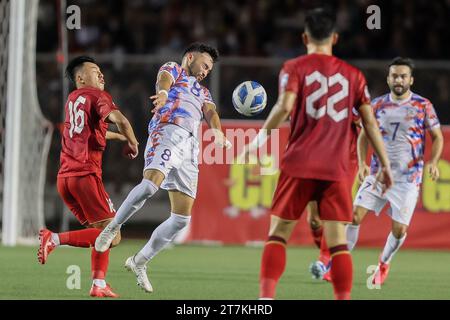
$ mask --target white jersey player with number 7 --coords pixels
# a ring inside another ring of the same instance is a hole
[[[372,283],[378,285],[383,284],[388,275],[391,260],[406,239],[406,233],[418,199],[424,164],[425,134],[427,130],[430,134],[432,139],[432,153],[428,168],[428,172],[433,180],[439,179],[439,172],[437,164],[443,149],[443,137],[435,111],[430,101],[410,91],[414,79],[412,75],[414,66],[411,59],[397,57],[390,63],[387,81],[391,92],[372,100],[372,107],[381,132],[391,165],[395,185],[384,194],[379,187],[374,185],[375,175],[379,168],[379,159],[374,154],[371,161],[370,174],[366,177],[370,170],[365,163],[368,139],[363,129],[358,140],[359,179],[362,183],[354,202],[354,213],[353,224],[347,227],[347,238],[350,251],[355,246],[359,232],[359,226],[368,211],[375,211],[378,215],[386,204],[391,204],[388,212],[392,220],[392,230],[388,237],[373,278]]]
[[[149,136],[145,153],[145,163],[142,182],[133,189],[119,209],[115,218],[97,238],[95,246],[98,251],[102,252],[109,248],[112,240],[126,221],[143,206],[146,200],[153,196],[160,187],[169,191],[171,206],[171,216],[156,228],[147,244],[135,255],[126,260],[125,267],[136,274],[138,285],[147,292],[154,291],[147,276],[146,269],[147,262],[152,259],[177,236],[182,229],[188,225],[191,217],[191,210],[196,196],[198,173],[198,156],[199,152],[197,134],[203,117],[210,128],[214,129],[215,143],[223,147],[231,147],[231,143],[226,139],[221,129],[220,119],[208,89],[199,84],[211,71],[218,57],[218,51],[214,48],[204,44],[194,43],[185,50],[181,66],[174,62],[168,62],[161,67],[157,76],[156,89],[157,94],[150,97],[155,107],[152,111],[154,115],[149,124]]]

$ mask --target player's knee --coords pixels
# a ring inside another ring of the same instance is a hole
[[[399,239],[404,237],[405,236],[407,232],[407,228],[409,228],[405,225],[401,225],[399,226],[395,226],[392,230],[392,234],[393,234],[395,238]]]
[[[360,225],[362,221],[365,214],[364,211],[360,208],[356,208],[354,211],[352,223],[354,225]]]

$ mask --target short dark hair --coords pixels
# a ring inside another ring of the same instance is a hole
[[[214,63],[218,61],[219,57],[219,53],[217,49],[216,48],[206,44],[196,42],[189,45],[185,50],[183,54],[183,56],[190,52],[208,53],[211,57],[212,58]]]
[[[396,57],[390,62],[389,67],[389,68],[392,66],[398,66],[402,65],[407,66],[410,68],[411,74],[412,76],[415,65],[412,59],[408,58],[400,57]]]
[[[318,8],[307,11],[305,18],[305,31],[309,33],[314,40],[321,41],[330,37],[335,30],[336,18],[334,14],[330,9],[324,8]]]
[[[72,84],[76,86],[76,82],[75,75],[78,70],[82,67],[85,62],[90,62],[96,64],[95,60],[91,57],[87,56],[78,56],[70,61],[66,68],[65,73],[72,83]]]

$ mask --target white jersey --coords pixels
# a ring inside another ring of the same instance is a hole
[[[212,98],[208,89],[198,83],[197,79],[193,76],[188,76],[183,68],[175,62],[167,62],[159,69],[158,78],[162,72],[168,73],[173,79],[173,83],[168,93],[168,99],[166,104],[155,113],[149,124],[148,130],[150,135],[160,123],[171,123],[179,126],[190,132],[193,136],[197,137],[198,130],[203,116],[202,108],[205,103],[214,104]]]
[[[391,165],[393,176],[395,182],[404,182],[421,184],[423,171],[424,162],[425,136],[426,130],[439,127],[439,122],[434,109],[430,101],[416,94],[412,93],[409,97],[402,101],[394,101],[389,93],[373,100],[372,105],[376,119],[377,119]],[[374,175],[378,172],[379,166],[379,160],[374,153],[371,163],[371,174]]]

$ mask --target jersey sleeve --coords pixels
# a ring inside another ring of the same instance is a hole
[[[361,105],[366,104],[371,104],[371,100],[370,95],[368,88],[366,79],[364,75],[363,75],[361,71],[359,71],[358,74],[355,93],[356,97],[355,104],[355,109],[358,110]]]
[[[427,130],[431,130],[440,126],[440,123],[434,108],[431,102],[427,101],[425,107],[425,127]]]
[[[212,105],[216,106],[215,102],[214,102],[209,90],[205,87],[202,86],[202,89],[204,97],[204,103],[212,104]]]
[[[179,76],[181,72],[181,67],[175,62],[168,62],[166,63],[160,67],[157,78],[159,79],[160,75],[164,72],[168,73],[172,78],[174,83]]]
[[[118,110],[118,107],[113,103],[112,98],[108,93],[103,91],[99,96],[97,101],[98,102],[94,103],[94,107],[97,113],[104,122],[106,118],[112,111]]]
[[[298,93],[299,89],[299,80],[298,75],[294,66],[292,63],[285,63],[282,68],[279,75],[279,95],[287,91]]]

